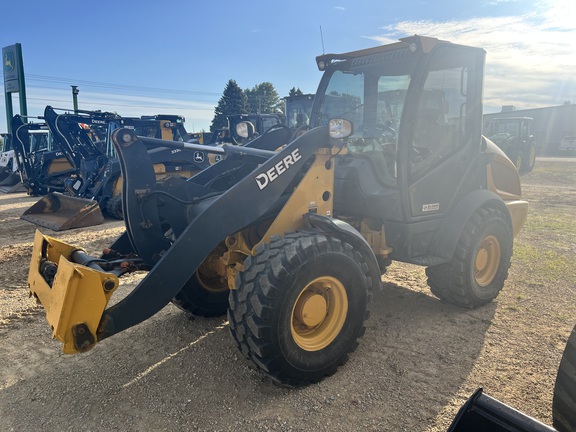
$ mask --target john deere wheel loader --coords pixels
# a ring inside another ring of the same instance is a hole
[[[518,171],[501,150],[481,136],[484,50],[415,35],[393,44],[343,54],[318,56],[317,63],[323,74],[314,102],[309,130],[292,140],[289,128],[277,126],[243,146],[204,147],[197,144],[149,140],[128,129],[117,129],[112,136],[123,174],[123,205],[126,230],[101,257],[90,257],[81,249],[37,232],[28,277],[30,291],[44,307],[55,338],[63,342],[65,353],[85,352],[103,340],[148,319],[170,302],[196,315],[211,316],[228,313],[230,332],[240,351],[271,379],[292,387],[320,381],[347,361],[364,332],[372,293],[392,259],[426,266],[430,290],[442,300],[473,309],[494,300],[506,282],[514,239],[526,220],[528,204],[522,199]],[[172,178],[158,183],[146,147],[155,144],[190,151],[202,150],[222,155],[222,160],[188,179]],[[123,274],[134,269],[149,271],[130,294],[112,306],[106,307]]]

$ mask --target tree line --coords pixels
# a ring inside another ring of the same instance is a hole
[[[241,89],[234,79],[230,79],[226,85],[223,93],[215,109],[215,114],[209,130],[213,131],[227,127],[228,123],[227,118],[230,115],[255,113],[262,114],[274,114],[283,113],[284,109],[284,105],[272,83],[268,82],[264,82],[256,85],[253,88]],[[299,88],[291,88],[289,96],[297,95],[302,93]]]

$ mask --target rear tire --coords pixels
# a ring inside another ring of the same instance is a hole
[[[561,360],[555,384],[553,398],[553,426],[560,432],[576,432],[576,325],[569,338]]]
[[[470,219],[465,226],[456,247],[455,253],[451,262],[426,268],[428,283],[433,294],[443,300],[466,308],[476,308],[493,300],[500,292],[508,275],[513,245],[512,228],[502,210],[491,208],[480,208]]]
[[[245,262],[245,270],[236,277],[236,290],[231,290],[228,316],[231,334],[241,352],[272,380],[287,386],[296,387],[319,381],[335,372],[337,368],[348,360],[348,354],[358,347],[357,339],[364,334],[372,281],[364,257],[349,244],[336,238],[314,233],[291,233],[282,238],[275,235],[268,244],[260,245],[255,256],[248,257]]]
[[[221,316],[226,314],[228,307],[229,286],[228,288],[227,278],[222,276],[217,270],[219,259],[226,250],[225,246],[220,245],[212,251],[185,285],[172,301],[177,307],[196,316],[209,317]]]

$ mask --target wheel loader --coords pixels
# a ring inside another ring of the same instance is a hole
[[[54,337],[62,342],[64,353],[83,353],[111,336],[149,319],[169,303],[197,316],[227,315],[231,337],[244,356],[274,382],[293,387],[315,383],[332,374],[349,359],[364,332],[373,291],[381,286],[381,277],[392,259],[425,266],[431,292],[441,300],[474,309],[492,301],[501,292],[508,274],[514,239],[527,219],[528,203],[522,199],[519,175],[514,165],[499,148],[482,136],[482,90],[485,50],[416,35],[391,44],[348,53],[320,55],[316,60],[323,75],[316,93],[309,126],[296,134],[284,125],[276,126],[242,146],[203,147],[198,144],[149,139],[122,127],[111,134],[123,175],[122,196],[126,231],[99,256],[91,256],[83,249],[36,231],[28,279],[30,292],[44,307]],[[173,177],[157,182],[148,148],[154,144],[190,152],[201,150],[221,156],[221,160],[188,179]],[[111,306],[107,304],[125,273],[137,270],[148,272],[129,294]]]
[[[59,113],[60,110],[47,105],[43,117],[52,133],[55,144],[59,149],[59,154],[64,156],[70,170],[57,173],[58,188],[43,181],[47,176],[33,176],[36,190],[48,194],[24,212],[22,219],[57,231],[102,223],[104,219],[101,210],[105,210],[111,217],[122,219],[122,211],[120,194],[122,182],[120,168],[114,149],[109,139],[110,133],[115,129],[121,127],[133,128],[139,134],[158,139],[163,138],[167,140],[183,140],[187,137],[182,117],[171,115],[143,116],[138,118],[121,117],[117,114],[97,111],[80,111]],[[159,179],[174,174],[188,177],[208,165],[208,160],[201,151],[187,152],[155,146],[150,152],[156,173]],[[42,162],[42,172],[46,170]]]

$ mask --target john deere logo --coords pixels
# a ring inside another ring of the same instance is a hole
[[[4,54],[3,57],[4,73],[10,73],[14,70],[15,60],[13,51],[9,50],[5,50],[3,54]]]

